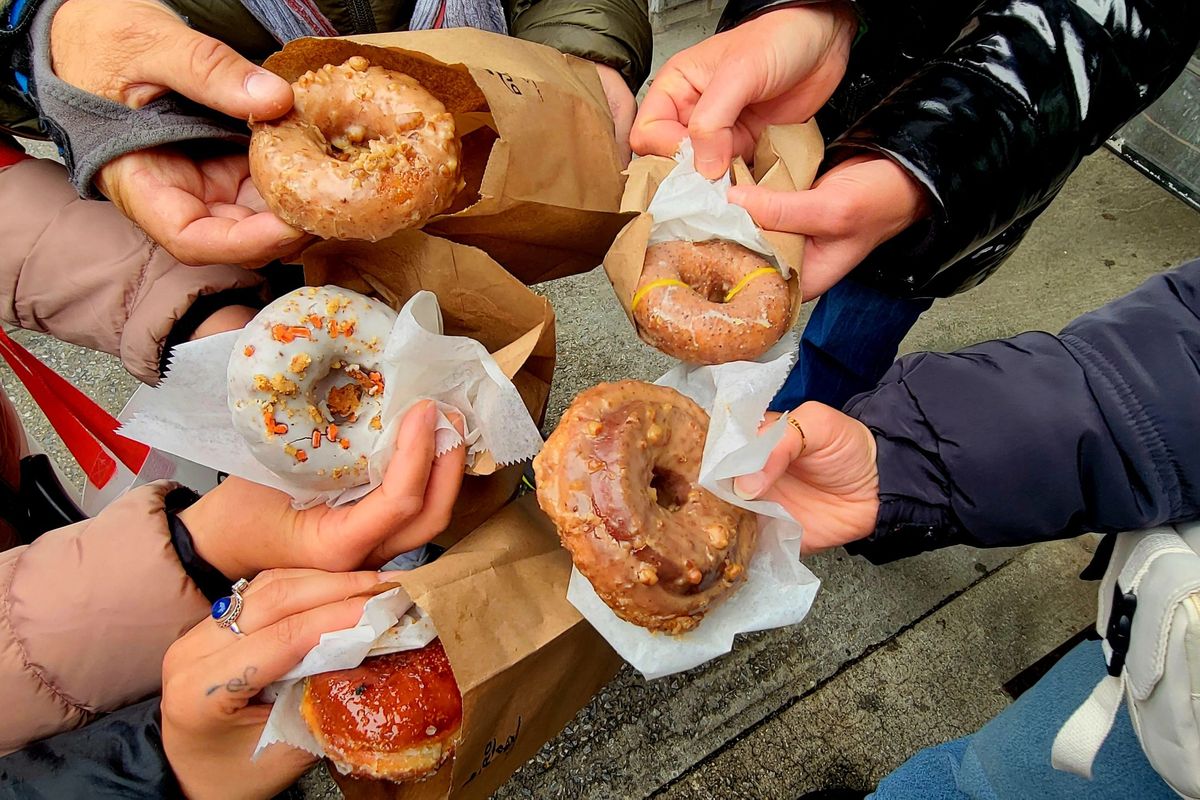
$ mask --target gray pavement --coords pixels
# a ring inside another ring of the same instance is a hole
[[[973,729],[1008,702],[998,687],[1088,623],[1094,588],[1074,579],[1092,544],[1087,539],[1014,551],[977,552],[959,547],[880,568],[838,553],[814,558],[811,564],[824,586],[808,619],[797,627],[744,637],[731,655],[685,675],[648,683],[626,669],[496,795],[501,798],[787,797],[832,784],[869,785],[919,748]],[[1056,330],[1074,317],[1131,289],[1147,277],[1200,253],[1200,217],[1104,151],[1087,159],[1008,264],[979,289],[936,304],[916,326],[902,350],[949,349],[1030,329]],[[669,362],[637,339],[618,307],[601,270],[539,287],[559,314],[559,359],[547,430],[576,392],[602,380],[657,377]],[[48,363],[115,412],[136,385],[113,359],[23,332],[16,335]],[[0,376],[32,431],[64,465],[72,463],[5,367]],[[711,28],[712,19],[685,24],[657,37],[657,62]],[[337,792],[316,773],[303,782],[310,798]]]

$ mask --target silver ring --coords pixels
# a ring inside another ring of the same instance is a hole
[[[213,603],[211,611],[211,615],[219,627],[227,629],[240,636],[245,634],[236,624],[244,605],[244,599],[241,593],[248,588],[249,582],[245,579],[240,579],[231,586],[231,594]]]

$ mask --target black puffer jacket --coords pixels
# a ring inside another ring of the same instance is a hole
[[[1123,124],[1158,97],[1182,71],[1200,39],[1200,2],[1189,0],[1000,0],[947,3],[936,0],[851,0],[866,29],[853,49],[846,78],[817,119],[830,145],[830,162],[862,149],[880,152],[895,160],[927,188],[934,201],[934,217],[882,246],[859,267],[854,276],[898,295],[946,296],[975,286],[993,272],[1020,242],[1036,217],[1048,206],[1075,167]],[[719,24],[722,31],[765,11],[798,3],[775,0],[732,0]]]
[[[1199,260],[1151,279],[1131,293],[1070,323],[1059,336],[1035,331],[946,354],[918,353],[899,359],[877,388],[850,401],[845,410],[871,428],[877,442],[880,512],[873,537],[847,548],[879,562],[946,545],[1003,546],[1074,536],[1090,531],[1119,532],[1200,519],[1200,266]]]

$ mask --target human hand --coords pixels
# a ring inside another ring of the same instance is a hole
[[[208,316],[195,330],[190,337],[192,341],[225,332],[241,329],[248,325],[257,314],[257,310],[249,306],[239,305],[231,305],[221,307]]]
[[[713,180],[726,173],[735,154],[750,159],[758,137],[769,124],[806,122],[828,100],[844,75],[858,20],[847,2],[828,2],[774,10],[696,44],[669,59],[654,79],[639,110],[631,134],[632,149],[640,154],[674,155],[681,140],[689,135],[694,146],[696,170]]]
[[[873,154],[856,156],[837,165],[819,179],[811,189],[793,192],[778,192],[754,186],[734,186],[727,196],[731,202],[745,207],[759,226],[765,229],[803,234],[808,237],[800,280],[801,296],[806,301],[821,295],[854,269],[874,249],[929,214],[929,203],[925,189],[903,169],[888,158]]]
[[[271,798],[296,781],[317,759],[306,751],[275,744],[251,761],[272,706],[254,701],[259,692],[296,666],[324,633],[355,626],[367,598],[351,596],[368,590],[382,580],[376,572],[328,573],[311,570],[274,570],[258,576],[243,593],[244,607],[236,622],[245,635],[240,637],[208,617],[169,647],[163,662],[162,746],[185,796],[194,800],[210,798]]]
[[[784,438],[771,454],[762,471],[735,479],[734,490],[742,498],[774,501],[784,507],[802,526],[801,550],[805,555],[867,537],[874,530],[879,508],[875,437],[862,423],[828,406],[808,401],[789,414],[805,433],[788,424]],[[774,422],[779,414],[768,414],[767,424]]]
[[[632,155],[629,142],[631,130],[637,110],[637,103],[624,78],[618,71],[604,64],[596,64],[597,70],[614,122],[615,138],[621,153],[623,165],[628,166]]]
[[[246,60],[229,47],[188,27],[182,19],[156,0],[69,0],[56,13],[51,26],[51,62],[57,76],[74,87],[136,109],[172,91],[224,114],[241,119],[271,119],[288,112],[294,99],[288,82]],[[179,147],[159,147],[128,154],[110,161],[97,175],[95,186],[178,260],[188,264],[230,263],[255,267],[295,253],[309,238],[270,213],[250,178],[246,152],[201,158]]]
[[[395,455],[387,468],[382,484],[356,503],[332,508],[324,504],[301,511],[293,508],[289,497],[280,491],[231,476],[179,515],[192,534],[198,554],[229,579],[250,577],[267,568],[298,567],[340,571],[381,566],[399,554],[425,544],[447,527],[464,473],[466,454],[464,445],[435,458],[436,405],[426,399],[407,411],[398,435]]]

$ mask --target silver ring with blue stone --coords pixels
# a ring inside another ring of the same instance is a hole
[[[243,608],[244,600],[241,593],[249,587],[249,581],[240,578],[231,588],[231,594],[214,602],[211,609],[211,615],[219,627],[225,628],[240,636],[244,634],[237,625],[237,621]]]

